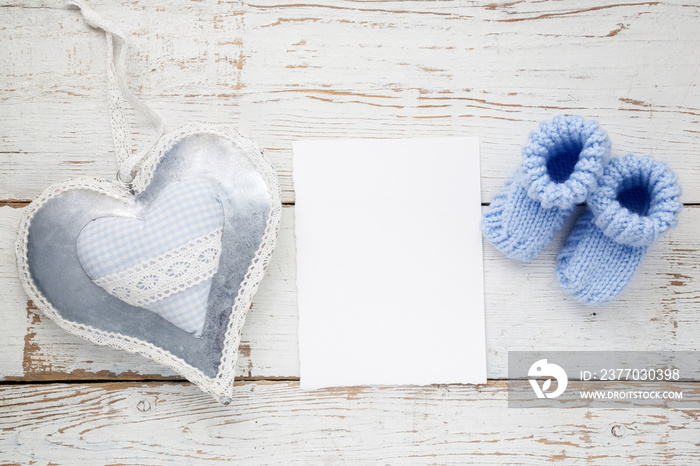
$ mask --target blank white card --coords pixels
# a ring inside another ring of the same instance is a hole
[[[300,141],[293,144],[293,162],[296,205],[297,274],[301,387],[307,389],[337,386],[455,383],[486,383],[486,366],[482,253],[480,229],[480,177],[478,137],[429,139]]]

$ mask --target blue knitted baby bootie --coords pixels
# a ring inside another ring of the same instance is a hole
[[[675,175],[665,164],[650,157],[639,157],[629,155],[611,161],[607,167],[597,189],[589,196],[587,210],[578,221],[559,256],[556,274],[562,287],[580,301],[590,304],[602,304],[616,297],[631,280],[648,248],[662,233],[676,225],[682,205],[678,198],[680,191]]]
[[[484,235],[494,246],[510,258],[527,261],[536,257],[553,238],[577,204],[583,202],[602,174],[609,157],[610,143],[607,135],[595,121],[587,121],[577,116],[557,116],[550,122],[541,123],[540,128],[530,134],[528,143],[522,149],[523,163],[506,182],[504,187],[494,198],[490,206],[483,214],[481,226]]]

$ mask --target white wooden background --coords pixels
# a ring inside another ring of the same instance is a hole
[[[245,464],[539,464],[544,462],[600,464],[697,464],[700,460],[700,412],[665,409],[508,409],[505,385],[508,350],[700,350],[700,166],[698,152],[700,105],[700,6],[694,1],[577,0],[500,2],[277,0],[236,1],[144,0],[125,3],[94,0],[89,3],[132,34],[127,80],[135,93],[165,117],[170,129],[195,119],[231,123],[262,145],[280,175],[285,205],[279,244],[245,326],[235,401],[224,408],[167,369],[140,357],[96,346],[64,333],[29,303],[15,274],[13,244],[17,222],[27,204],[52,182],[81,175],[113,177],[116,169],[105,101],[104,38],[56,1],[8,0],[0,8],[0,379],[0,464],[213,464],[235,459]],[[552,273],[565,232],[539,258],[528,265],[507,261],[486,243],[484,252],[489,383],[483,386],[365,387],[303,392],[298,389],[297,317],[291,141],[304,138],[447,136],[477,135],[482,139],[482,202],[486,204],[519,161],[519,148],[536,124],[561,112],[598,119],[613,139],[613,155],[652,153],[677,171],[685,194],[680,226],[659,240],[624,296],[606,307],[581,306],[559,290]],[[137,140],[147,137],[148,125],[132,113]]]

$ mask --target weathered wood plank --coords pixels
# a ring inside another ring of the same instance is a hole
[[[0,208],[0,284],[0,317],[3,346],[3,356],[0,360],[0,378],[15,377],[23,377],[25,373],[24,356],[29,325],[26,312],[21,312],[21,305],[26,307],[27,297],[18,279],[16,266],[14,268],[14,240],[20,215],[22,210],[5,206]]]
[[[680,173],[685,202],[700,203],[700,166],[694,162],[700,110],[697,65],[700,61],[699,6],[671,1],[622,3],[606,0],[586,4],[569,0],[553,4],[416,2],[384,2],[377,4],[347,1],[336,4],[279,2],[176,2],[166,8],[149,1],[118,5],[107,1],[91,1],[101,12],[116,17],[133,36],[127,79],[138,95],[165,116],[171,128],[195,119],[233,123],[265,148],[281,178],[286,203],[294,200],[291,166],[291,141],[303,138],[447,136],[478,135],[482,140],[482,198],[487,203],[519,161],[519,149],[536,123],[559,113],[577,113],[599,119],[613,138],[613,155],[653,153]],[[3,124],[0,128],[0,199],[32,199],[50,183],[80,175],[113,177],[115,170],[105,105],[103,40],[72,11],[56,8],[24,8],[4,7],[0,42],[13,45],[0,50],[6,71],[0,79]],[[133,126],[138,139],[143,140],[149,129],[138,117]],[[22,2],[17,5],[56,6],[50,2]]]
[[[488,244],[484,244],[485,262],[486,323],[488,377],[507,378],[507,351],[513,350],[700,350],[700,322],[697,318],[700,295],[700,207],[685,207],[679,227],[671,231],[652,249],[630,287],[618,300],[606,306],[590,307],[575,302],[560,289],[553,274],[557,253],[571,224],[561,232],[540,258],[526,264],[507,260]],[[28,305],[16,275],[13,252],[9,246],[14,239],[14,230],[22,210],[3,206],[0,210],[0,284],[0,317],[11,325],[0,327],[0,339],[7,342],[4,358],[0,359],[0,374],[9,379],[33,380],[171,378],[172,372],[141,357],[94,345],[67,334]],[[244,329],[238,371],[239,377],[298,377],[297,307],[295,277],[294,207],[286,207],[283,212],[279,242],[266,278],[255,298]],[[21,373],[17,374],[19,359],[23,362]]]
[[[547,463],[612,465],[627,464],[695,464],[700,461],[698,412],[669,409],[508,409],[505,382],[493,382],[483,386],[450,386],[389,388],[355,388],[302,392],[294,382],[238,383],[232,405],[223,408],[192,385],[169,383],[131,383],[1,386],[0,396],[0,449],[3,461],[25,464],[214,464],[232,460],[244,464],[429,464],[460,465],[479,464],[518,465]]]

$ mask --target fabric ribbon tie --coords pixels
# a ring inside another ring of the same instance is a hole
[[[104,31],[106,35],[108,60],[107,74],[108,78],[108,102],[110,113],[110,120],[116,155],[120,167],[117,173],[117,180],[129,184],[134,178],[136,168],[146,155],[161,137],[164,131],[164,126],[161,118],[129,91],[125,79],[124,66],[128,43],[126,36],[117,26],[106,20],[80,0],[69,0],[66,5],[75,6],[79,8],[86,22],[92,27]],[[125,110],[124,98],[155,127],[156,133],[152,142],[146,150],[133,152],[131,148],[131,142]]]

